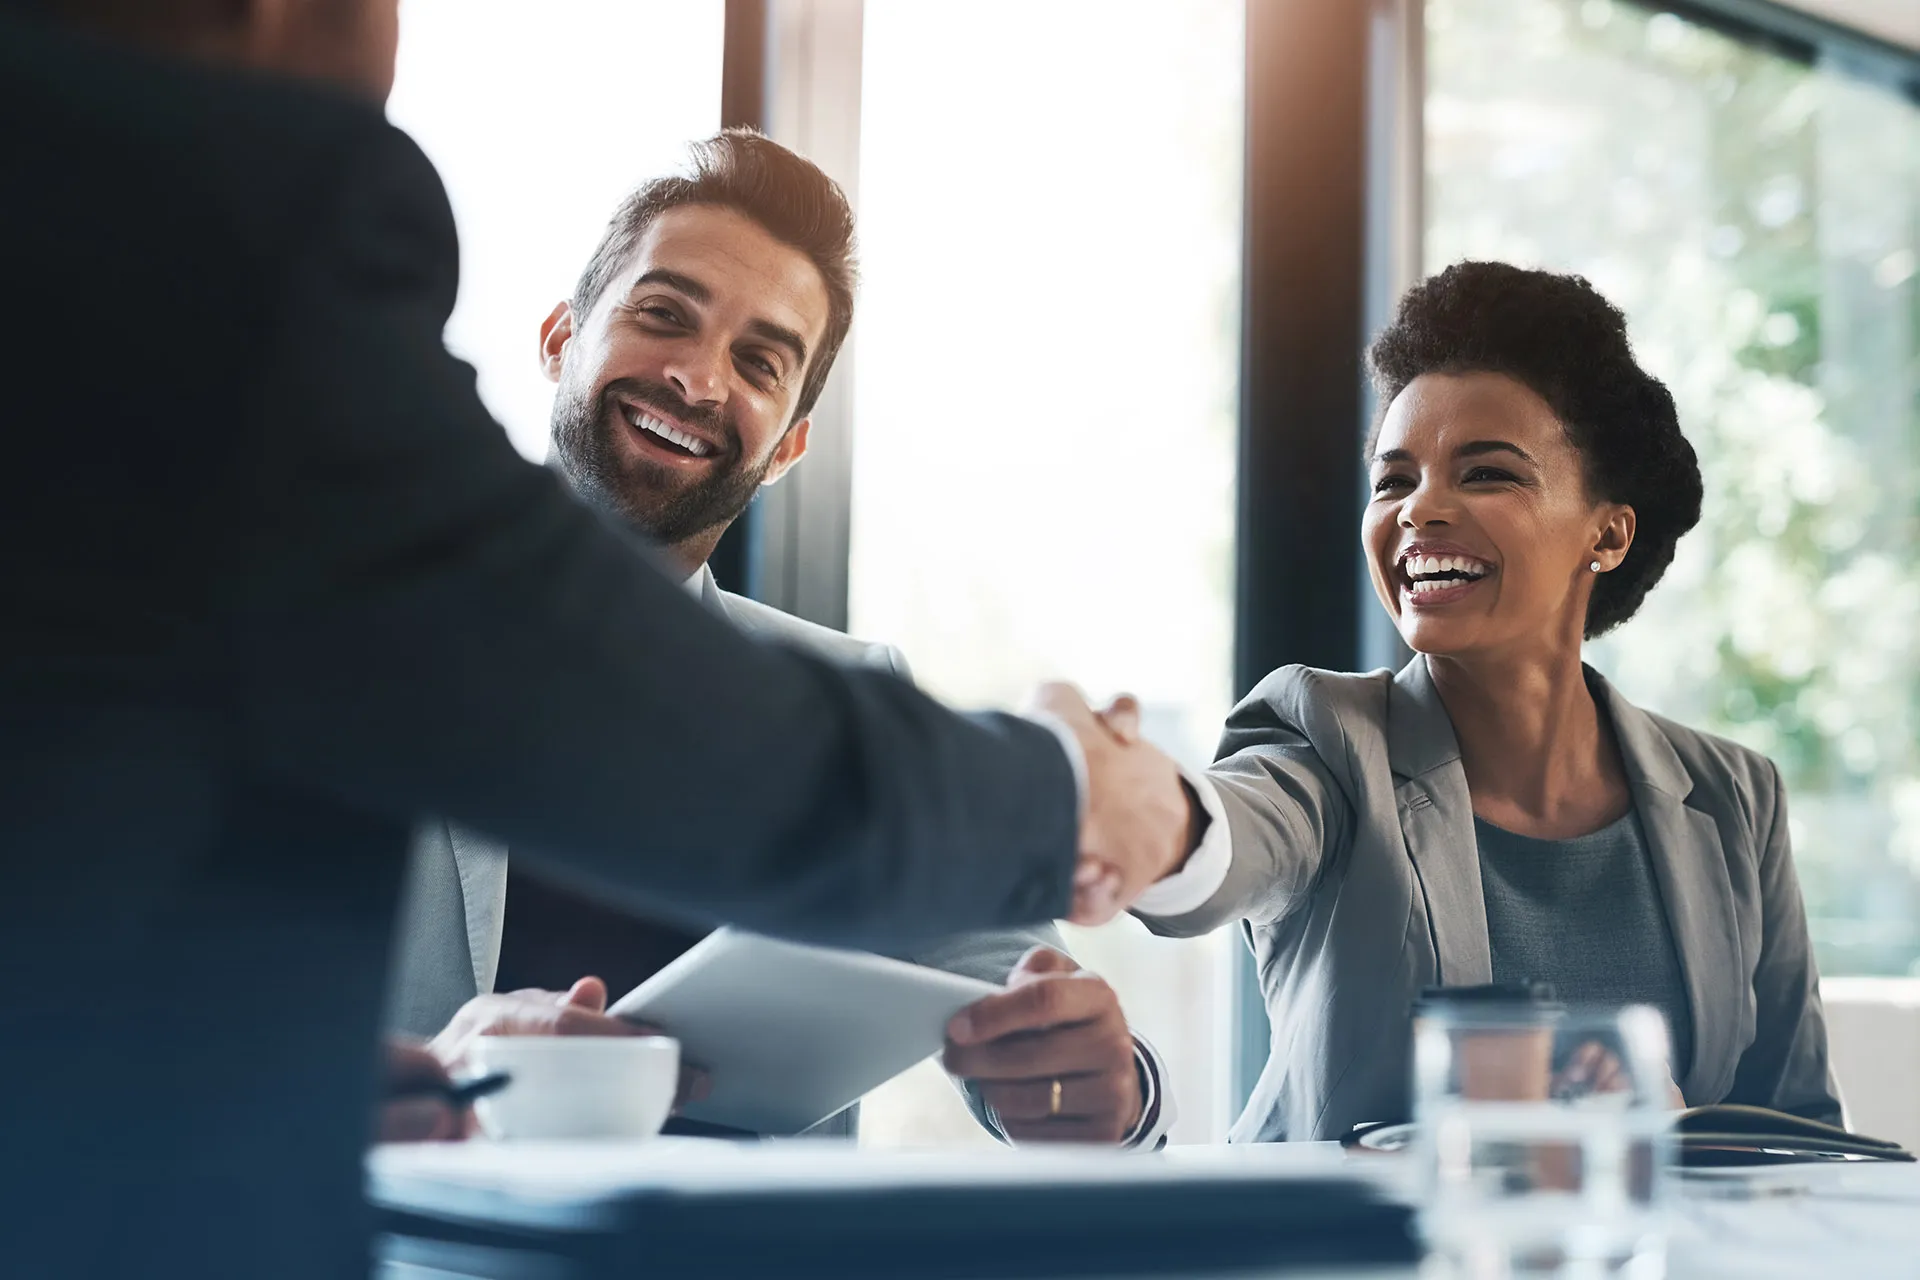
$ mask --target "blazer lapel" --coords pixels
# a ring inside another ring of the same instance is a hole
[[[1693,782],[1668,738],[1652,717],[1620,696],[1602,676],[1588,668],[1588,682],[1608,710],[1642,824],[1665,913],[1684,976],[1693,1030],[1693,1055],[1680,1085],[1687,1098],[1722,1098],[1730,1087],[1739,1057],[1740,1010],[1726,1006],[1727,975],[1744,973],[1732,889],[1718,826],[1710,816],[1685,804]]]
[[[449,834],[462,895],[468,942],[476,993],[489,994],[493,989],[499,959],[508,871],[507,847],[449,823]]]
[[[1491,959],[1471,800],[1454,731],[1422,656],[1417,655],[1396,677],[1389,695],[1387,734],[1390,766],[1395,779],[1397,805],[1403,836],[1424,894],[1439,983],[1450,986],[1475,985],[1491,981]]]

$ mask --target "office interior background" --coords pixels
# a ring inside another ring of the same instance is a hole
[[[451,190],[465,260],[449,344],[477,367],[482,395],[529,457],[545,456],[550,389],[535,365],[538,322],[566,294],[619,196],[723,124],[753,124],[820,162],[855,198],[864,274],[853,334],[815,418],[811,455],[731,533],[714,563],[724,585],[905,651],[925,687],[958,705],[1018,705],[1034,681],[1057,676],[1141,696],[1152,736],[1200,765],[1235,697],[1282,662],[1365,669],[1403,658],[1365,580],[1356,534],[1369,403],[1359,353],[1404,286],[1461,257],[1496,258],[1584,274],[1626,311],[1641,359],[1672,388],[1708,479],[1705,516],[1639,618],[1590,648],[1590,660],[1642,705],[1757,748],[1777,760],[1790,789],[1794,848],[1826,987],[1841,1083],[1861,1128],[1920,1146],[1920,1101],[1883,1084],[1920,1069],[1920,4],[1912,0],[1696,0],[967,0],[406,0],[393,119],[422,142]],[[1068,938],[1167,1058],[1180,1113],[1175,1142],[1219,1140],[1266,1055],[1264,1018],[1238,937],[1162,941],[1130,922]],[[868,1099],[862,1141],[881,1145],[986,1142],[937,1068],[927,1063]]]

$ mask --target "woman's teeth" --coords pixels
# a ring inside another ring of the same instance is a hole
[[[712,447],[704,441],[678,430],[667,423],[644,413],[635,413],[630,417],[634,426],[659,437],[698,457],[707,457],[712,451]]]
[[[1491,571],[1491,566],[1471,558],[1455,556],[1415,556],[1406,560],[1403,567],[1413,594],[1423,594],[1482,579]]]

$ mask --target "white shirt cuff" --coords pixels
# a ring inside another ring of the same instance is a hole
[[[1209,820],[1200,844],[1181,869],[1150,885],[1134,902],[1131,909],[1137,914],[1166,918],[1188,914],[1205,904],[1225,884],[1232,858],[1231,837],[1224,807],[1212,782],[1203,774],[1183,768],[1181,774],[1199,798]]]
[[[1059,742],[1067,758],[1074,777],[1078,802],[1078,815],[1084,820],[1088,796],[1088,770],[1084,752],[1075,733],[1065,721],[1048,712],[1035,710],[1023,713],[1024,718],[1051,731]]]
[[[1167,1084],[1166,1068],[1157,1051],[1146,1038],[1137,1032],[1133,1032],[1135,1058],[1142,1085],[1142,1116],[1134,1131],[1121,1144],[1125,1150],[1154,1151],[1164,1146],[1177,1116],[1173,1094]]]
[[[1136,1031],[1132,1033],[1135,1066],[1141,1086],[1141,1115],[1134,1128],[1118,1145],[1123,1150],[1154,1151],[1163,1147],[1177,1116],[1173,1096],[1166,1084],[1166,1069],[1157,1051],[1146,1038]],[[1015,1146],[1019,1145],[1006,1134],[999,1116],[991,1104],[983,1101],[981,1105],[989,1130],[1002,1141]]]

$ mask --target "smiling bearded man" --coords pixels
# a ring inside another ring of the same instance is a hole
[[[753,132],[729,131],[694,147],[691,175],[650,181],[621,204],[570,299],[557,305],[541,327],[542,369],[557,385],[551,428],[555,465],[586,500],[657,542],[696,596],[742,630],[832,659],[909,674],[901,655],[719,590],[705,562],[760,486],[777,479],[805,455],[814,407],[853,316],[853,216],[839,188],[811,163]],[[604,1014],[607,995],[636,985],[697,941],[699,936],[602,907],[509,866],[504,847],[439,823],[417,849],[403,986],[396,993],[401,1030],[435,1035],[435,1051],[455,1062],[475,1034],[636,1034],[633,1026]],[[1130,1031],[1114,991],[1067,956],[1057,930],[1049,926],[958,935],[918,950],[909,958],[1008,988],[972,1006],[952,1024],[945,1059],[983,1125],[1013,1139],[1157,1145],[1174,1118],[1155,1052]],[[831,1128],[851,1133],[850,1115]]]

